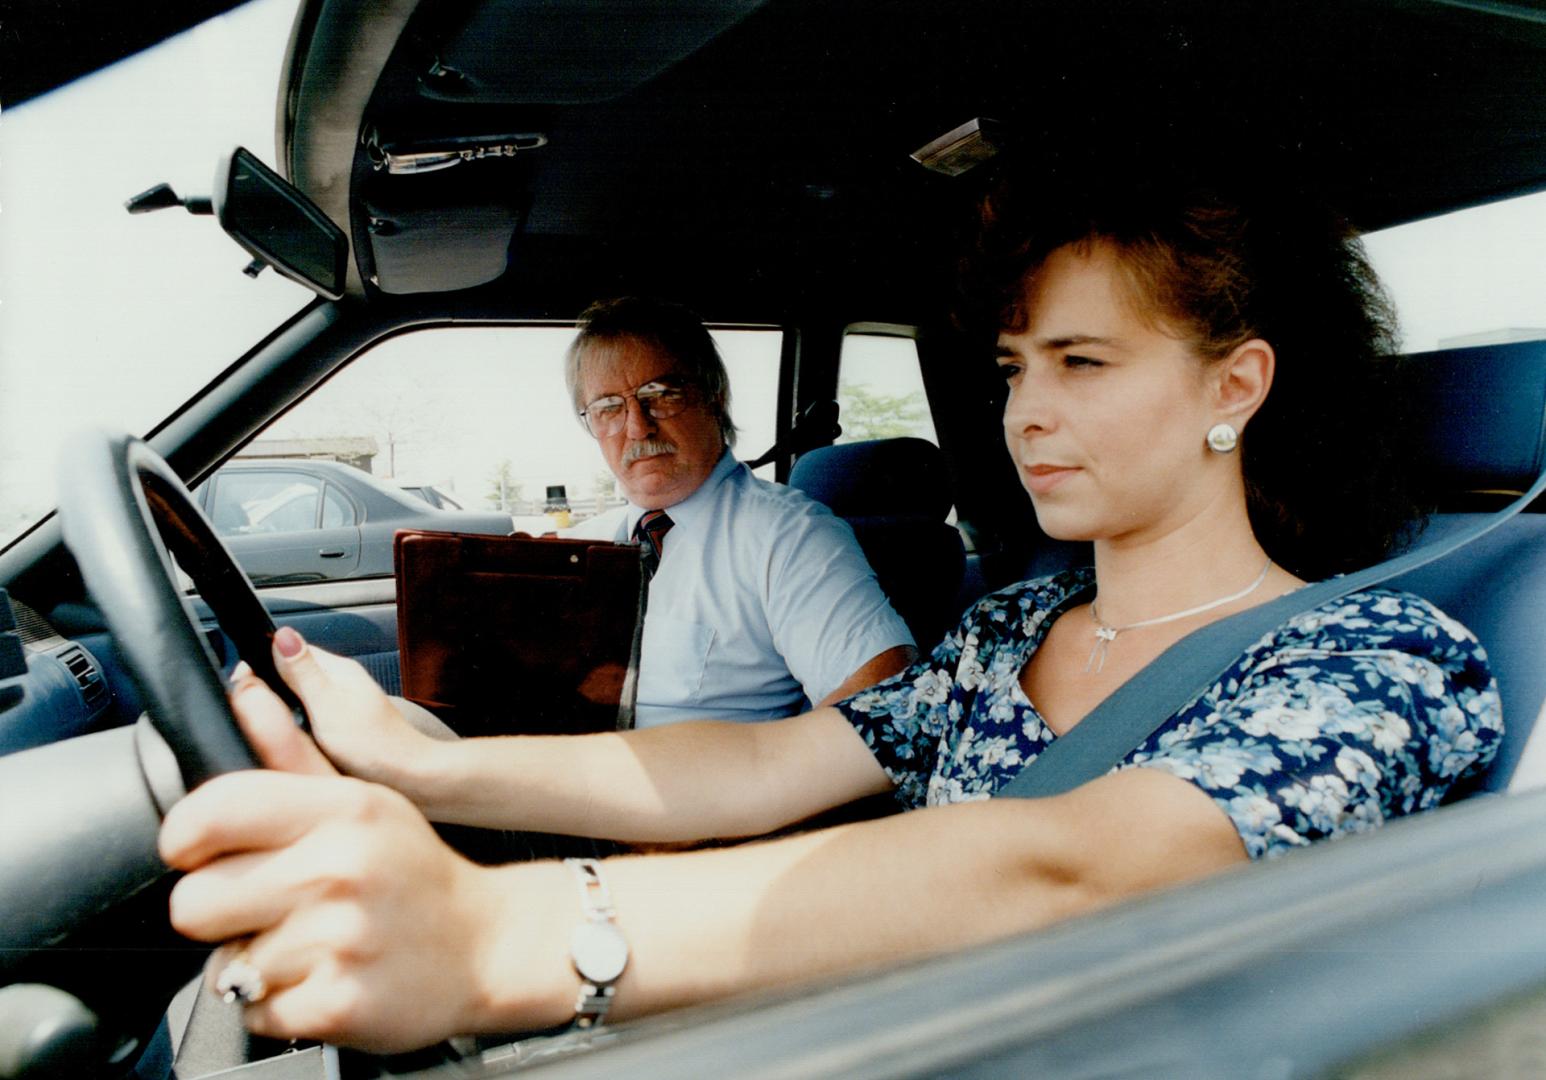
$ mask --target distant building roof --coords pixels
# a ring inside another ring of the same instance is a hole
[[[1546,337],[1546,328],[1503,328],[1493,330],[1442,338],[1437,341],[1438,348],[1445,349],[1541,340]]]
[[[256,439],[236,454],[237,459],[259,460],[285,458],[305,458],[331,460],[352,464],[370,473],[372,460],[380,451],[374,436],[338,436],[324,438]]]

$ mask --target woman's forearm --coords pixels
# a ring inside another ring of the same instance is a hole
[[[351,776],[389,786],[409,797],[431,820],[484,827],[570,834],[629,841],[674,841],[758,835],[869,794],[890,790],[890,782],[861,739],[836,709],[824,708],[785,720],[750,724],[692,723],[588,736],[435,739],[407,719],[357,663],[306,646],[296,635],[276,637],[276,665],[305,705],[315,739],[335,767]],[[281,638],[292,652],[277,648]]]
[[[1033,929],[1142,891],[1197,876],[1243,860],[1243,851],[1227,819],[1193,789],[1169,776],[1138,771],[1097,781],[1090,789],[1052,800],[1003,800],[957,805],[730,849],[608,860],[603,866],[630,951],[629,966],[617,985],[614,1015],[624,1017],[943,952]],[[567,957],[568,930],[582,918],[573,883],[561,865],[536,864],[499,869],[504,890],[526,899],[511,908],[505,945],[520,962],[495,965],[484,1024],[517,1028],[560,1022],[571,1014],[578,982]]]
[[[385,1051],[409,1049],[458,1033],[532,1030],[573,1017],[580,983],[567,951],[571,933],[586,917],[571,868],[555,863],[478,867],[449,851],[405,797],[383,786],[337,777],[314,745],[298,736],[283,702],[249,678],[246,730],[266,763],[296,771],[243,770],[210,780],[170,809],[160,835],[162,858],[185,874],[170,897],[172,925],[196,940],[228,942],[214,969],[239,962],[262,975],[263,992],[248,1003],[243,1018],[252,1031],[280,1038],[311,1037]],[[1056,799],[975,802],[731,849],[609,860],[603,871],[631,960],[615,985],[614,1016],[625,1017],[953,949],[1042,925],[1140,891],[1193,877],[1244,859],[1244,849],[1228,818],[1206,794],[1169,774],[1138,769],[1102,778]]]
[[[759,835],[860,797],[888,790],[890,782],[853,730],[834,709],[822,709],[800,717],[760,724],[686,723],[625,733],[553,737],[511,736],[436,742],[401,763],[396,775],[382,778],[414,801],[432,820],[477,826],[572,834],[626,841],[674,841]]]
[[[996,806],[974,805],[923,812],[727,849],[609,859],[602,866],[629,949],[629,965],[616,985],[611,1016],[621,1019],[890,963],[1005,935],[1067,914],[1077,906],[1066,882],[1048,876],[1037,887],[969,842],[962,848],[962,825],[974,817],[985,834],[1003,838]],[[485,987],[480,1012],[469,1020],[482,1032],[529,1030],[560,1024],[572,1017],[580,983],[569,958],[569,933],[583,917],[570,870],[558,863],[536,863],[492,869],[500,892],[522,900],[507,905],[495,954],[481,969]],[[919,842],[955,852],[948,861],[917,858]]]

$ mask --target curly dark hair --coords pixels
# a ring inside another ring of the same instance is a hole
[[[1394,310],[1350,225],[1298,189],[1228,192],[1197,186],[1167,173],[1168,182],[1043,173],[1026,183],[1024,171],[1011,167],[1003,172],[980,203],[976,241],[963,263],[961,320],[968,329],[1023,329],[1026,281],[1054,250],[1072,244],[1102,241],[1116,249],[1138,305],[1208,361],[1218,361],[1248,339],[1260,338],[1272,343],[1278,359],[1273,386],[1241,442],[1248,508],[1255,535],[1274,562],[1309,580],[1369,565],[1410,539],[1425,515],[1401,404],[1405,399]]]

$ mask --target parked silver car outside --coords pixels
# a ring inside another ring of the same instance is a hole
[[[392,575],[393,569],[393,537],[399,529],[422,529],[502,535],[512,532],[512,518],[505,513],[439,509],[419,497],[348,464],[318,458],[228,462],[193,492],[200,506],[254,584],[268,585]]]

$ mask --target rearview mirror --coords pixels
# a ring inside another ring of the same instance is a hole
[[[349,245],[342,230],[302,193],[244,148],[238,147],[218,166],[213,195],[213,208],[221,227],[247,251],[285,276],[334,301],[343,297]]]

